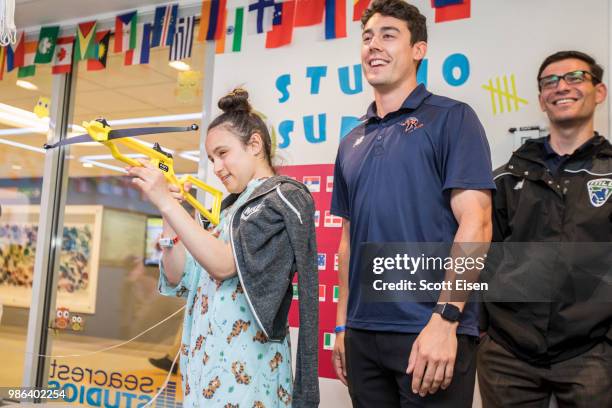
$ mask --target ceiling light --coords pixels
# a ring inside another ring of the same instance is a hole
[[[13,165],[10,167],[14,170],[21,170],[22,168],[22,166],[20,165]]]
[[[83,162],[82,165],[83,167],[88,168],[92,168],[94,165],[92,163],[88,162]]]
[[[47,133],[49,125],[49,120],[44,121],[40,119],[32,112],[9,105],[0,103],[0,122],[11,127],[40,129],[40,133]]]
[[[98,160],[112,160],[115,158],[109,154],[107,155],[92,155],[82,156],[79,160],[86,168],[91,166],[85,166],[85,163],[95,166],[115,171],[122,173],[127,174],[127,170],[125,168],[107,164]],[[145,155],[136,153],[130,153],[123,155],[131,158],[148,158]]]
[[[27,150],[36,152],[41,153],[46,153],[46,150],[41,148],[37,148],[29,145],[16,142],[10,140],[0,139],[0,144],[4,144],[20,148]]]
[[[115,126],[119,126],[137,124],[148,124],[146,123],[156,124],[166,122],[170,122],[192,120],[201,120],[204,112],[194,112],[196,113],[181,114],[158,116],[143,117],[139,118],[135,118],[112,120],[108,120],[108,122],[111,127]]]
[[[16,85],[22,88],[29,90],[34,90],[32,91],[38,90],[38,87],[34,84],[28,81],[22,80],[17,80]]]
[[[171,61],[170,63],[169,61],[169,66],[177,70],[182,71],[188,71],[192,68],[189,65],[182,61]]]
[[[180,153],[179,152],[179,156],[187,160],[198,162],[200,161],[200,151],[198,150],[193,150],[189,151],[184,151]]]

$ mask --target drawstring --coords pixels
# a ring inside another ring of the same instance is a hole
[[[6,46],[14,44],[17,40],[16,32],[16,28],[14,20],[15,10],[15,0],[2,0],[2,3],[0,3],[0,46]]]

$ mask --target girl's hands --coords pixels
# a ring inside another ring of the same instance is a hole
[[[169,185],[166,180],[163,173],[148,161],[141,159],[137,159],[144,167],[128,167],[127,170],[129,175],[133,177],[132,181],[134,185],[139,188],[150,202],[160,210],[175,198],[174,194],[171,190]]]
[[[173,197],[174,198],[181,203],[184,201],[184,197],[180,192],[180,191],[179,187],[171,184],[170,185],[169,183],[168,188],[170,192]],[[185,182],[183,186],[185,192],[189,192],[192,186],[192,184],[188,182]]]

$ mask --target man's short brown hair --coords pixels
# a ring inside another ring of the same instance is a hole
[[[418,8],[402,0],[374,0],[369,7],[364,12],[361,18],[362,28],[366,25],[369,20],[374,14],[378,13],[384,16],[390,16],[405,21],[411,34],[411,46],[417,42],[422,41],[427,42],[427,34],[426,17],[420,13]]]

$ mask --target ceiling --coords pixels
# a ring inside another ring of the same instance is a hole
[[[109,120],[144,118],[181,114],[201,113],[203,97],[201,91],[202,80],[197,81],[197,88],[180,88],[178,82],[179,71],[168,65],[169,48],[153,48],[151,52],[150,64],[124,67],[123,54],[108,53],[107,69],[100,71],[88,71],[86,63],[80,62],[78,67],[71,123],[78,124],[102,116]],[[142,4],[165,3],[161,1],[122,1],[114,0],[102,2],[86,1],[78,2],[79,7],[74,7],[75,1],[17,0],[17,25],[24,26],[62,20],[109,11],[137,7]],[[50,97],[53,77],[49,65],[37,65],[35,77],[26,78],[38,87],[37,91],[27,90],[16,86],[16,71],[4,74],[4,80],[0,81],[0,102],[31,113],[40,96]],[[45,154],[0,143],[0,178],[42,177]],[[179,153],[199,150],[199,131],[140,137],[144,141],[158,141],[165,148],[175,151],[175,172],[180,173],[197,173],[197,162],[179,157]],[[117,171],[96,166],[84,168],[79,159],[85,156],[110,154],[109,150],[103,146],[74,145],[70,149],[70,177],[118,175]],[[46,134],[29,133],[16,135],[1,135],[0,138],[38,148],[46,142]],[[183,60],[203,76],[205,43],[194,42],[191,58]],[[182,121],[162,123],[165,126],[199,124],[199,120]],[[116,128],[154,126],[158,124],[154,120],[148,123],[120,126]],[[15,129],[15,125],[0,121],[0,130]],[[122,163],[112,160],[102,160],[103,163],[124,167]],[[115,40],[111,38],[111,50]]]

